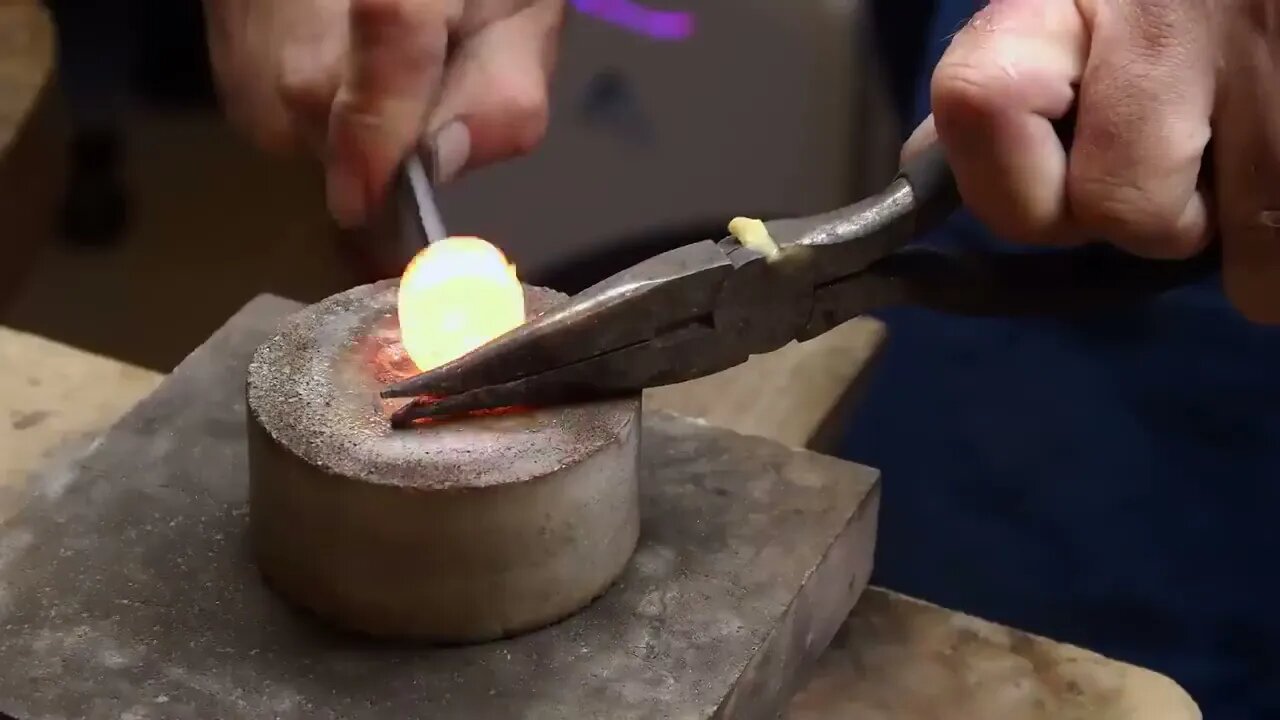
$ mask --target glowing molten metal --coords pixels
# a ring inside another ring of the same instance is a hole
[[[404,350],[420,371],[429,370],[459,357],[523,323],[525,319],[523,291],[514,268],[497,248],[479,237],[450,237],[432,244],[417,255],[408,265],[401,279],[398,297],[398,314]]]

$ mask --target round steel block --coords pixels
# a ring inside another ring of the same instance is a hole
[[[396,281],[386,281],[340,293],[300,312],[256,352],[248,373],[250,517],[256,559],[269,584],[290,601],[310,609],[332,624],[364,633],[453,643],[489,640],[538,628],[571,614],[605,591],[624,568],[636,546],[639,529],[637,476],[640,398],[538,410],[502,412],[393,430],[387,418],[405,400],[382,400],[378,390],[415,372],[400,346],[395,312]],[[565,299],[551,290],[525,287],[530,316]]]

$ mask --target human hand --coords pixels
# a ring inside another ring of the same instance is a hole
[[[325,159],[328,206],[340,225],[361,225],[385,195],[391,175],[405,155],[420,144],[432,150],[436,181],[445,183],[463,170],[525,153],[542,140],[548,120],[547,88],[564,11],[564,0],[205,0],[211,58],[228,116],[263,147],[276,150],[307,148]]]
[[[1262,323],[1280,323],[1280,54],[1280,4],[1266,0],[993,0],[953,39],[932,80],[932,115],[911,137],[903,151],[908,157],[936,137],[942,142],[967,207],[996,233],[1013,240],[1044,245],[1069,245],[1101,237],[1133,253],[1149,257],[1182,258],[1200,252],[1215,231],[1222,241],[1225,292],[1246,317]],[[1077,127],[1068,157],[1049,122],[1063,117],[1075,105]],[[1209,138],[1213,139],[1212,167],[1204,167]]]

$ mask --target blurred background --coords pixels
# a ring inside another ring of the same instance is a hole
[[[0,311],[5,325],[144,367],[166,372],[255,294],[268,291],[308,303],[377,276],[332,225],[324,208],[321,175],[311,159],[266,157],[222,123],[204,47],[202,11],[198,0],[7,1],[0,8],[0,97],[5,144],[0,169],[7,260],[0,271]],[[883,181],[895,166],[899,132],[880,82],[868,8],[855,0],[717,0],[695,3],[650,0],[625,23],[605,11],[612,3],[573,0],[553,96],[551,132],[533,156],[473,175],[441,191],[441,204],[451,232],[483,235],[507,251],[527,281],[573,291],[657,249],[721,234],[728,218],[741,213],[762,216],[812,212],[842,205]]]

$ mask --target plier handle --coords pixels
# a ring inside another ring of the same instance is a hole
[[[564,304],[456,360],[384,389],[384,398],[414,397],[392,417],[393,426],[498,407],[551,405],[635,394],[648,387],[678,383],[718,372],[797,340],[809,340],[869,311],[906,303],[964,315],[1068,314],[1129,303],[1208,277],[1221,266],[1216,246],[1190,261],[1144,260],[1099,244],[1072,250],[1005,253],[953,252],[911,245],[913,240],[943,221],[961,206],[955,180],[940,145],[933,145],[907,164],[883,192],[841,209],[817,216],[765,222],[774,247],[747,246],[736,236],[699,242],[656,255],[583,291]]]

